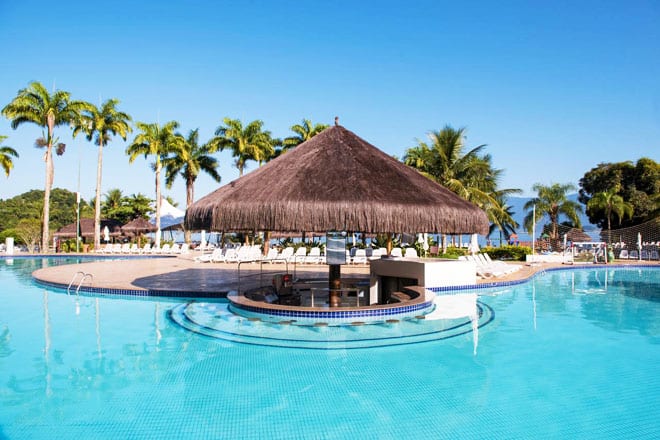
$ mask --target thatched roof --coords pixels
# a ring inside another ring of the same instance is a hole
[[[88,218],[80,218],[80,225],[81,237],[94,237],[94,219]],[[114,220],[101,220],[101,235],[105,226],[107,226],[110,232],[110,236],[121,236],[121,223]],[[54,237],[67,238],[76,238],[76,224],[75,222],[68,225],[64,226],[54,233]]]
[[[595,241],[587,233],[582,230],[576,228],[572,228],[566,232],[567,240],[573,242],[588,242]]]
[[[436,233],[487,233],[489,224],[486,214],[482,210],[381,151],[342,126],[333,126],[274,160],[242,177],[225,185],[194,203],[186,212],[185,223],[187,229],[203,229],[221,231],[242,231],[255,230],[278,231],[327,231],[334,230],[378,233],[410,231]]]
[[[141,217],[139,217],[132,220],[126,224],[121,227],[121,231],[125,233],[132,234],[139,234],[143,233],[154,232],[157,230],[156,225],[152,224],[147,220]]]

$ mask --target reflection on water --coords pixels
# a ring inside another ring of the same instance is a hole
[[[473,354],[477,355],[478,337],[478,329],[479,313],[477,305],[477,293],[464,293],[462,294],[445,294],[436,295],[433,301],[435,306],[434,310],[424,317],[428,320],[434,320],[445,319],[449,320],[467,317],[471,320],[473,339]]]

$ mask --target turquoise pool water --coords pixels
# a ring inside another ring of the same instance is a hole
[[[169,318],[170,311],[185,303],[176,301],[74,296],[34,285],[29,274],[43,265],[62,264],[63,260],[15,259],[12,265],[0,258],[0,439],[77,438],[81,439],[180,438],[287,438],[385,438],[597,438],[602,439],[659,438],[660,405],[660,269],[584,269],[547,272],[524,284],[503,288],[479,290],[479,303],[492,309],[493,320],[478,329],[478,342],[473,331],[433,341],[387,347],[321,350],[283,348],[233,342],[188,331]]]

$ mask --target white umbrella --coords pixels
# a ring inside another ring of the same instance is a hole
[[[639,259],[641,260],[642,243],[642,239],[641,232],[639,232],[637,238],[638,238],[637,242],[637,246],[639,251]]]
[[[479,252],[480,250],[478,242],[478,238],[477,234],[473,234],[472,233],[470,242],[468,246],[468,251],[472,254],[480,253]]]
[[[203,250],[205,249],[206,245],[206,231],[204,230],[202,230],[200,236],[200,249]]]
[[[109,230],[108,226],[105,226],[103,230],[103,240],[106,242],[110,241]]]
[[[425,233],[423,235],[423,247],[424,251],[428,251],[429,247],[428,240],[428,235],[429,234]]]

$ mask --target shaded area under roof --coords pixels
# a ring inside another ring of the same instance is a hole
[[[482,210],[381,151],[342,126],[333,126],[276,159],[198,200],[186,211],[185,224],[187,229],[203,229],[219,231],[328,231],[333,230],[375,233],[399,232],[460,233],[488,233],[489,221]]]

